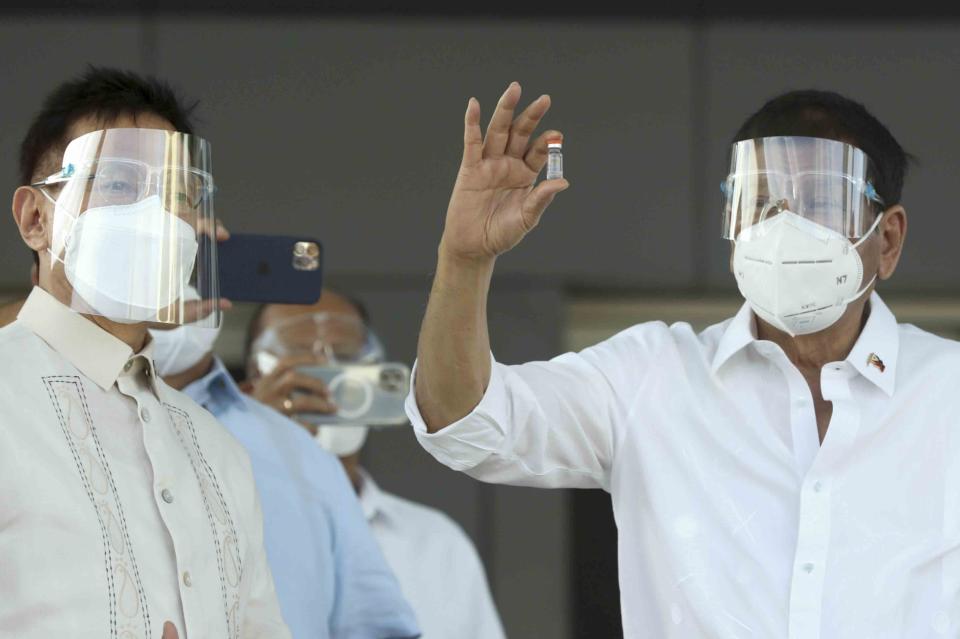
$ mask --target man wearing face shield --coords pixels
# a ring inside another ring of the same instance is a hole
[[[477,553],[467,534],[444,513],[386,492],[380,488],[360,463],[361,451],[372,423],[386,427],[407,425],[403,407],[406,384],[392,396],[359,384],[361,378],[372,379],[370,369],[382,375],[406,366],[385,361],[384,347],[370,327],[367,311],[359,302],[327,289],[315,305],[267,305],[252,319],[249,337],[248,388],[256,398],[298,419],[319,445],[339,457],[352,482],[369,525],[414,611],[424,638],[495,639],[505,636]],[[329,386],[322,381],[322,370],[328,370]]]
[[[0,562],[0,634],[25,639],[57,637],[198,637],[263,638],[290,637],[279,609],[263,547],[260,508],[246,453],[204,410],[157,378],[148,328],[193,322],[216,327],[222,306],[216,295],[215,253],[198,249],[215,245],[209,143],[192,133],[188,111],[166,84],[120,71],[94,69],[53,91],[37,115],[21,146],[21,183],[13,198],[13,217],[26,244],[36,252],[39,280],[13,323],[0,330],[2,428],[0,432]]]
[[[731,267],[746,302],[736,316],[697,335],[688,324],[642,323],[582,352],[515,366],[500,365],[490,354],[485,302],[495,261],[534,228],[554,195],[568,186],[565,180],[535,181],[546,160],[549,132],[529,142],[551,101],[542,95],[514,119],[521,88],[514,83],[504,92],[483,137],[478,103],[471,98],[466,112],[463,160],[450,201],[407,410],[421,444],[442,463],[485,481],[544,487],[603,488],[611,493],[619,532],[620,589],[625,637],[679,638],[736,636],[810,638],[955,636],[960,629],[960,445],[956,383],[960,370],[959,345],[897,322],[873,287],[894,275],[908,225],[900,199],[907,158],[897,141],[863,106],[834,93],[801,90],[776,97],[747,119],[734,139],[730,174],[724,182],[724,237],[733,241]]]

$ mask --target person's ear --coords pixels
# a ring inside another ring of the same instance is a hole
[[[12,204],[12,213],[22,238],[26,245],[35,251],[42,252],[50,246],[50,239],[47,227],[48,220],[43,213],[47,201],[42,193],[36,188],[28,186],[21,186],[15,191]]]
[[[907,216],[904,207],[898,204],[887,209],[884,213],[883,218],[878,226],[878,231],[880,238],[880,252],[877,276],[879,280],[888,280],[896,270],[902,251],[907,231]]]

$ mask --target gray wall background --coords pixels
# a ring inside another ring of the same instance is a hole
[[[330,281],[366,299],[393,357],[411,362],[449,192],[459,161],[463,114],[468,96],[478,96],[486,118],[508,81],[524,84],[525,101],[549,91],[555,103],[547,124],[565,131],[565,169],[573,187],[555,202],[541,226],[520,248],[500,261],[491,307],[495,351],[503,362],[548,357],[561,349],[566,301],[571,290],[733,294],[725,243],[719,240],[719,181],[726,171],[727,140],[745,116],[780,91],[809,87],[834,89],[864,102],[921,161],[909,177],[904,201],[912,219],[907,249],[896,278],[883,288],[904,293],[956,294],[960,253],[954,250],[960,219],[953,207],[958,170],[960,26],[949,24],[712,22],[441,20],[380,20],[248,17],[20,17],[0,20],[0,69],[6,88],[0,128],[0,185],[13,192],[19,140],[46,91],[92,62],[162,75],[201,102],[199,131],[213,142],[219,216],[235,231],[308,234],[323,238]],[[375,435],[367,450],[367,464],[388,490],[446,509],[467,530],[481,550],[508,631],[512,637],[568,637],[567,505],[564,493],[484,486],[442,468],[422,452],[406,429]],[[31,261],[10,221],[0,235],[0,290],[13,295],[24,289]],[[234,353],[243,310],[230,320],[224,351]]]

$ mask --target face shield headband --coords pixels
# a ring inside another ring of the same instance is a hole
[[[730,172],[721,185],[723,197],[723,238],[733,241],[744,231],[767,220],[781,211],[787,210],[805,220],[821,226],[852,240],[860,239],[867,232],[884,206],[871,181],[876,172],[870,159],[860,149],[840,141],[808,137],[768,137],[736,142],[731,149]]]

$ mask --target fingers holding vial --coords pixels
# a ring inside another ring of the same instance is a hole
[[[561,166],[560,175],[556,177],[547,176],[547,179],[557,179],[562,178],[562,143],[564,136],[560,131],[554,130],[548,130],[539,135],[537,139],[531,144],[524,155],[523,159],[528,168],[538,175],[547,165],[551,155],[551,151],[561,156]],[[558,144],[559,146],[551,148],[552,144]]]
[[[563,165],[562,146],[563,138],[561,134],[557,133],[547,138],[547,148],[548,146],[546,180],[563,179]]]

